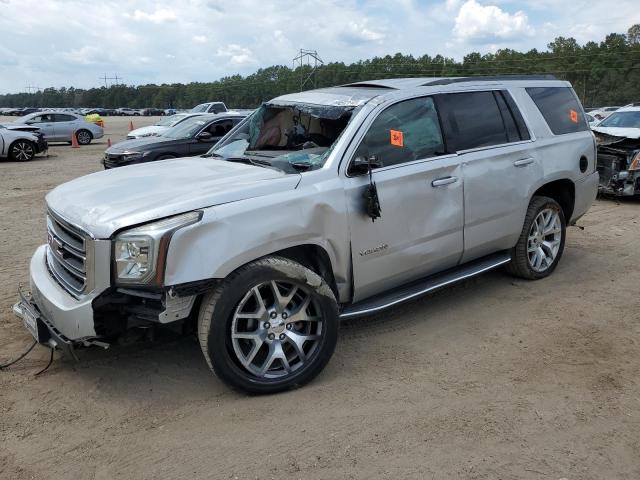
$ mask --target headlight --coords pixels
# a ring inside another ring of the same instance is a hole
[[[197,222],[202,218],[202,212],[195,211],[157,221],[120,233],[114,241],[114,275],[118,284],[148,284],[161,285],[163,280],[166,255],[171,237],[176,230]]]
[[[138,152],[126,151],[121,155],[127,160],[133,160],[141,158],[149,152]]]
[[[628,169],[629,171],[633,171],[640,170],[640,152],[636,153]]]

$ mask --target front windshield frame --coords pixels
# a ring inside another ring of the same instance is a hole
[[[210,123],[210,120],[206,119],[201,116],[193,116],[184,120],[163,132],[161,136],[176,140],[192,138]]]
[[[251,131],[262,118],[257,117],[264,114],[266,108],[285,110],[289,109],[296,111],[296,107],[300,107],[300,111],[311,108],[315,111],[321,111],[325,108],[333,117],[340,108],[333,105],[288,104],[284,105],[265,103],[258,108],[241,122],[222,139],[207,152],[206,156],[217,157],[222,159],[243,157],[249,159],[259,159],[263,161],[267,161],[277,168],[284,167],[290,173],[304,171],[304,162],[299,161],[302,157],[306,157],[307,165],[307,170],[314,170],[323,167],[336,145],[342,137],[344,132],[357,114],[362,108],[364,104],[356,105],[346,105],[341,107],[341,115],[332,119],[336,121],[342,119],[345,123],[330,145],[316,148],[298,148],[289,150],[285,147],[278,149],[258,149],[246,150],[250,147]],[[320,120],[332,120],[313,115],[309,115]],[[271,151],[275,155],[269,155]]]
[[[597,127],[612,128],[640,128],[640,110],[638,111],[633,111],[615,112],[610,115],[599,123]],[[634,120],[633,124],[615,124],[617,119],[621,119],[621,123],[624,121],[623,116]]]

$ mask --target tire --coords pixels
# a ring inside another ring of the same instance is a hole
[[[562,208],[554,199],[548,197],[536,196],[530,202],[526,215],[522,231],[517,243],[511,252],[511,262],[505,267],[509,273],[520,278],[535,280],[546,277],[554,271],[563,253],[566,236],[566,222]]]
[[[9,156],[12,160],[21,162],[24,161],[28,161],[32,160],[35,156],[36,152],[36,148],[34,144],[27,140],[17,140],[10,146],[9,151]]]
[[[82,145],[86,145],[90,144],[93,138],[93,136],[90,131],[89,131],[85,129],[81,129],[75,133],[78,144]]]
[[[339,322],[337,302],[331,289],[324,279],[309,269],[289,259],[273,256],[255,261],[233,272],[203,298],[198,319],[198,337],[205,359],[218,378],[231,387],[250,394],[271,394],[302,386],[318,375],[330,360],[336,346]]]

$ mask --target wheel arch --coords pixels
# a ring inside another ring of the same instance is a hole
[[[548,182],[539,187],[532,195],[531,199],[536,196],[545,196],[554,199],[562,208],[567,224],[569,224],[575,207],[575,185],[573,181],[567,178],[563,178]]]

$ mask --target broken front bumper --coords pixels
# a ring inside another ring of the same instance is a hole
[[[23,291],[19,287],[19,301],[13,306],[13,310],[16,315],[21,318],[26,329],[29,331],[36,341],[51,348],[58,349],[77,360],[73,347],[73,343],[60,332],[47,318],[42,315],[30,294]]]

